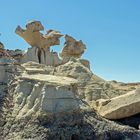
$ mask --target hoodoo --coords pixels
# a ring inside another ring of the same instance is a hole
[[[17,49],[15,50],[7,50],[1,42],[0,45],[0,139],[7,140],[87,140],[112,140],[126,140],[130,139],[135,140],[140,140],[140,133],[139,129],[140,121],[140,117],[134,117],[140,114],[140,89],[139,91],[140,84],[126,84],[115,81],[107,81],[94,74],[91,70],[89,61],[83,58],[82,57],[86,49],[86,45],[80,40],[75,39],[69,35],[62,35],[61,31],[52,30],[48,30],[46,34],[43,34],[44,28],[40,21],[34,20],[27,23],[25,29],[17,26],[15,33],[23,38],[31,47],[26,51]],[[60,53],[51,51],[51,47],[56,45],[64,46]],[[119,123],[120,119],[129,120],[129,123]],[[64,45],[61,45],[60,39],[64,36],[65,41]],[[133,117],[133,121],[129,116]]]

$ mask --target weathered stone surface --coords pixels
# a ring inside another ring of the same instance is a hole
[[[20,61],[21,63],[25,63],[31,61],[36,62],[42,64],[44,64],[48,66],[57,66],[61,64],[62,62],[60,58],[59,58],[57,53],[55,52],[51,52],[46,49],[48,48],[40,49],[37,47],[31,47],[33,48],[29,48],[26,54],[22,57]]]
[[[51,66],[47,66],[43,64],[41,64],[34,62],[30,61],[26,63],[24,63],[21,65],[23,70],[27,72],[26,73],[30,75],[31,74],[42,74],[53,75],[55,70],[55,67]]]
[[[140,89],[137,89],[137,90],[129,92],[129,93],[113,98],[109,100],[100,100],[96,102],[97,108],[98,113],[102,116],[109,119],[118,119],[127,117],[140,113]]]
[[[110,98],[118,96],[125,93],[126,92],[122,92],[122,91],[115,88],[108,82],[93,74],[91,70],[90,70],[82,64],[79,60],[72,58],[68,63],[61,65],[57,67],[49,66],[43,65],[45,64],[40,64],[33,62],[29,62],[22,64],[22,67],[24,67],[24,71],[29,74],[43,74],[52,75],[69,77],[74,79],[78,80],[78,84],[77,86],[78,90],[78,94],[82,100],[84,100],[90,104],[88,105],[92,105],[93,104],[89,102],[94,102],[99,99],[110,99]]]
[[[26,25],[26,29],[23,29],[19,26],[17,27],[15,32],[20,36],[29,44],[33,47],[46,48],[50,49],[49,48],[49,47],[55,45],[59,45],[60,42],[59,39],[62,35],[61,33],[57,31],[51,30],[48,31],[47,34],[44,35],[38,31],[44,30],[44,28],[40,21],[32,21],[30,22]]]
[[[59,40],[63,35],[58,31],[53,30],[49,30],[48,29],[47,34],[44,35],[39,31],[44,30],[44,28],[40,21],[31,21],[26,25],[26,29],[23,29],[19,26],[17,27],[15,32],[20,36],[29,44],[33,47],[31,48],[29,48],[27,52],[21,60],[21,63],[26,63],[24,62],[32,61],[37,62],[43,64],[56,66],[60,64],[61,62],[61,60],[59,58],[57,53],[55,52],[50,52],[50,47],[55,45],[59,45],[60,44],[60,40]]]
[[[84,52],[84,51],[86,48],[85,44],[83,44],[83,42],[81,40],[79,41],[76,40],[72,37],[68,35],[65,35],[65,42],[64,47],[61,53],[60,52],[60,56],[65,60],[62,61],[67,61],[67,59],[69,59],[71,57],[77,58],[81,57],[81,56]]]
[[[83,140],[87,139],[91,140],[95,139],[104,140],[114,139],[125,140],[129,139],[138,140],[140,139],[140,132],[135,129],[138,129],[139,119],[138,120],[133,116],[135,120],[125,124],[132,126],[133,127],[125,126],[122,124],[102,118],[101,115],[112,119],[118,117],[125,117],[139,112],[140,101],[139,100],[139,90],[130,93],[119,97],[115,96],[121,95],[136,88],[138,84],[130,84],[128,90],[127,86],[122,83],[106,81],[91,72],[89,61],[80,58],[86,48],[82,41],[78,41],[68,35],[64,36],[66,40],[64,49],[62,51],[62,61],[59,57],[57,53],[50,51],[50,47],[54,45],[58,45],[60,42],[59,38],[62,36],[60,32],[52,30],[47,31],[47,35],[43,35],[40,31],[45,29],[39,21],[33,21],[26,24],[26,29],[22,29],[21,27],[17,27],[16,32],[19,35],[28,43],[32,46],[26,53],[20,50],[6,50],[2,48],[0,50],[0,114],[0,139],[7,140],[27,140],[31,139],[40,140],[51,139],[60,140]],[[99,113],[96,113],[93,107],[95,107]]]
[[[74,137],[81,139],[85,139],[89,138],[89,140],[96,139],[101,139],[108,140],[108,138],[113,139],[140,139],[140,133],[135,129],[131,128],[127,126],[120,125],[114,122],[106,120],[96,114],[94,110],[90,108],[90,97],[86,102],[85,98],[93,91],[98,93],[99,98],[104,98],[99,94],[106,94],[105,92],[110,90],[114,90],[112,86],[107,82],[92,74],[92,72],[82,64],[79,60],[75,59],[71,59],[68,63],[57,67],[49,66],[42,64],[31,62],[25,63],[20,66],[22,72],[19,76],[14,78],[10,84],[8,96],[12,96],[7,98],[8,102],[3,101],[7,106],[0,104],[3,109],[4,107],[2,114],[0,111],[0,139],[10,140],[14,139],[15,140],[24,139],[22,140],[31,139],[41,139],[39,140],[48,139],[70,139]],[[79,90],[80,86],[87,89],[86,90],[82,89],[80,90],[86,95],[83,97],[79,95]],[[0,86],[1,94],[5,89]],[[97,89],[98,86],[101,89]],[[92,100],[96,98],[92,98]]]
[[[79,60],[72,58],[68,63],[61,65],[57,67],[49,66],[47,66],[43,64],[39,64],[34,62],[30,62],[22,64],[22,67],[23,65],[25,71],[29,74],[39,74],[37,73],[43,74],[52,75],[69,77],[78,80],[78,86],[77,84],[78,92],[78,93],[81,99],[86,100],[89,104],[93,104],[89,102],[92,102],[102,98],[105,99],[110,99],[110,98],[118,96],[125,93],[120,90],[118,90],[112,86],[109,82],[107,82],[99,77],[93,74],[91,70],[90,70],[82,64]]]
[[[53,30],[49,30],[48,29],[47,34],[44,35],[45,41],[46,39],[46,41],[47,46],[46,44],[47,48],[51,46],[58,45],[60,45],[60,39],[63,35],[62,36],[61,32]]]
[[[49,112],[53,113],[60,112],[65,112],[74,110],[79,108],[80,106],[80,99],[77,98],[77,92],[76,85],[77,81],[75,79],[64,77],[49,75],[39,74],[33,75],[23,74],[19,79],[17,87],[15,88],[14,95],[14,99],[15,104],[13,112],[13,116],[14,116],[18,119],[24,117],[31,116],[29,115],[34,115],[37,113],[42,112],[46,113]]]
[[[48,29],[47,34],[43,35],[40,31],[45,29],[44,28],[40,21],[32,21],[28,23],[27,22],[26,29],[23,29],[19,26],[17,27],[15,32],[20,36],[29,44],[33,47],[31,48],[29,48],[26,54],[22,57],[21,58],[20,63],[24,63],[30,61],[38,62],[39,63],[48,65],[52,66],[56,66],[67,63],[70,59],[72,57],[76,58],[80,58],[86,48],[85,44],[80,40],[80,41],[75,40],[74,38],[68,35],[65,35],[65,44],[63,49],[60,55],[63,59],[61,60],[56,52],[50,52],[50,47],[55,45],[59,45],[60,43],[60,39],[63,35],[58,31],[53,30],[49,30]],[[83,65],[89,68],[90,68],[90,65],[88,60],[82,59],[80,60]]]
[[[23,57],[20,61],[21,63],[25,63],[31,61],[39,63],[38,52],[37,54],[38,48],[36,47],[31,47],[33,48],[28,48],[27,52],[25,53]]]
[[[30,73],[30,75],[26,74],[23,73],[21,77],[19,78],[29,80],[39,81],[41,81],[44,82],[42,81],[49,83],[59,84],[62,85],[60,84],[64,85],[68,85],[77,83],[79,82],[75,79],[66,77],[50,75],[42,74],[31,75]]]
[[[25,51],[19,50],[20,49],[12,50],[1,48],[0,48],[0,62],[7,63],[9,63],[14,62],[20,64],[22,59],[23,59],[23,55],[25,54]]]
[[[11,57],[7,52],[7,51],[3,49],[1,50],[0,51],[0,82],[4,82],[7,83],[7,82],[11,76],[16,70],[16,66],[14,66],[14,64],[15,60],[12,58]]]
[[[81,82],[85,82],[90,79],[93,74],[89,69],[90,68],[85,67],[80,61],[74,58],[72,58],[65,64],[61,65],[57,67],[56,68],[54,74],[57,75],[65,76],[70,77],[77,79]]]

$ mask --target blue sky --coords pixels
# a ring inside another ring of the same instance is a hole
[[[60,30],[63,34],[67,34],[71,35],[77,39],[82,40],[86,44],[87,48],[83,58],[90,60],[92,70],[96,74],[107,80],[116,80],[126,82],[140,82],[140,7],[140,0],[1,0],[0,9],[0,33],[2,34],[0,37],[0,41],[2,41],[7,49],[14,49],[18,48],[22,49],[26,49],[30,46],[27,43],[14,33],[15,29],[17,25],[25,26],[26,22],[33,19],[40,20],[46,29],[53,29]],[[62,45],[53,47],[55,50],[59,51],[62,49],[63,43]]]

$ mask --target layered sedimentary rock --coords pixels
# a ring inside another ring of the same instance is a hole
[[[81,57],[84,52],[86,47],[82,41],[78,41],[72,37],[68,35],[65,36],[65,42],[64,47],[61,53],[61,58],[59,58],[58,54],[49,50],[51,46],[60,44],[60,37],[63,35],[59,32],[54,30],[48,30],[46,35],[39,32],[45,29],[39,21],[33,21],[26,24],[26,29],[22,29],[19,25],[16,30],[16,33],[24,39],[32,47],[27,50],[27,52],[19,50],[5,50],[2,46],[0,50],[0,71],[1,69],[0,78],[0,139],[9,140],[44,140],[48,139],[63,140],[83,140],[87,139],[92,140],[103,140],[114,139],[125,140],[129,139],[138,140],[140,139],[140,132],[136,130],[139,125],[139,119],[134,125],[126,126],[117,122],[107,120],[103,118],[116,119],[133,115],[139,113],[139,90],[132,91],[139,85],[135,84],[135,87],[129,85],[129,89],[124,83],[119,83],[115,81],[107,81],[94,74],[90,69],[89,61],[82,58]],[[133,92],[126,94],[129,91]]]
[[[47,65],[52,66],[57,66],[61,64],[61,60],[58,56],[56,52],[51,52],[46,49],[48,48],[40,49],[37,47],[31,47],[33,48],[29,48],[27,52],[22,58],[20,61],[22,63],[28,62],[31,61]]]
[[[80,58],[86,48],[85,44],[80,40],[81,41],[78,41],[72,37],[68,35],[65,35],[65,42],[64,47],[60,55],[62,58],[63,59],[59,58],[59,56],[57,52],[54,52],[50,51],[50,47],[56,45],[60,45],[60,39],[63,35],[58,31],[53,30],[49,30],[48,29],[47,34],[42,34],[40,31],[44,30],[44,28],[40,21],[32,21],[26,24],[26,29],[23,29],[19,26],[17,27],[15,32],[21,37],[30,45],[33,47],[31,49],[30,47],[22,58],[21,56],[20,63],[24,63],[29,61],[33,61],[41,64],[45,64],[51,66],[56,66],[61,65],[66,63],[73,57],[78,59],[79,58]],[[82,59],[80,59],[81,63],[90,69],[90,65],[88,60]]]
[[[0,127],[0,138],[6,140],[17,140],[21,139],[25,140],[30,139],[37,139],[41,140],[46,139],[73,139],[73,137],[77,139],[88,139],[90,140],[95,139],[108,140],[108,138],[113,139],[136,139],[136,140],[140,138],[140,133],[136,129],[126,126],[124,126],[108,120],[106,120],[99,116],[95,113],[94,109],[90,108],[89,102],[84,101],[82,97],[79,94],[78,87],[79,89],[80,84],[87,82],[88,85],[92,75],[88,68],[84,67],[79,61],[72,59],[70,62],[58,68],[37,63],[33,62],[29,62],[21,65],[21,74],[12,81],[9,88],[9,95],[12,97],[8,97],[6,107],[3,107],[4,116],[2,112]],[[61,72],[64,75],[58,76],[57,72]],[[106,83],[103,87],[110,88]],[[84,76],[80,81],[80,74]],[[82,69],[82,73],[80,73],[79,69]],[[86,74],[88,78],[84,80]]]
[[[60,40],[59,40],[63,35],[58,31],[53,30],[49,30],[48,29],[47,34],[43,35],[40,31],[44,30],[44,28],[40,21],[32,21],[28,23],[27,22],[26,29],[23,29],[19,26],[17,27],[15,32],[20,36],[29,44],[33,47],[31,48],[29,48],[27,52],[21,60],[21,63],[28,62],[28,61],[32,61],[37,62],[42,64],[51,65],[55,66],[60,64],[61,62],[59,58],[58,57],[57,53],[50,52],[50,47],[55,45],[59,45],[60,44]]]
[[[17,118],[18,119],[32,115],[38,114],[44,112],[44,113],[51,112],[51,113],[64,112],[71,111],[79,108],[80,106],[80,98],[78,98],[77,88],[76,84],[79,82],[75,79],[66,77],[55,76],[51,75],[43,74],[36,73],[33,72],[33,71],[28,74],[29,67],[30,64],[30,69],[32,66],[32,64],[37,66],[34,62],[29,64],[23,64],[23,68],[22,68],[24,72],[20,77],[19,75],[17,82],[15,83],[16,87],[14,87],[14,95],[13,93],[14,99],[14,109],[12,115],[12,116]],[[27,70],[25,65],[26,66],[28,66]]]
[[[72,58],[71,57],[70,61],[65,64],[55,67],[42,64],[34,63],[36,62],[31,62],[25,63],[21,65],[25,71],[29,74],[39,74],[37,73],[43,74],[59,76],[63,77],[63,76],[71,78],[78,80],[78,84],[77,86],[78,90],[78,94],[80,97],[82,99],[86,101],[90,104],[92,104],[89,102],[93,102],[101,98],[105,99],[109,99],[120,95],[126,93],[126,92],[115,88],[108,82],[104,80],[92,73],[92,71],[90,70],[82,64],[79,60]]]
[[[140,89],[136,89],[138,90],[132,91],[130,92],[125,94],[108,100],[104,100],[102,99],[96,102],[97,106],[97,110],[100,115],[106,118],[111,119],[119,119],[128,117],[133,115],[138,114],[140,113]]]
[[[57,67],[49,66],[42,64],[31,62],[25,63],[19,66],[21,73],[15,77],[13,79],[10,83],[9,89],[5,100],[1,95],[3,101],[5,105],[1,105],[2,107],[2,112],[0,112],[0,121],[1,119],[0,128],[0,139],[10,140],[14,139],[15,140],[24,139],[22,140],[31,139],[41,139],[39,140],[48,139],[72,139],[74,136],[78,139],[84,139],[89,138],[89,140],[96,139],[103,139],[107,140],[108,138],[113,139],[140,139],[140,134],[136,129],[121,125],[102,118],[96,114],[93,108],[91,108],[89,95],[95,96],[94,95],[97,90],[98,92],[98,97],[93,97],[92,100],[95,100],[99,98],[104,98],[105,92],[109,90],[116,96],[117,92],[114,93],[115,89],[108,83],[95,75],[86,67],[82,63],[76,59],[72,58],[67,64],[61,65]],[[4,95],[6,86],[5,84],[5,88],[0,88]],[[98,91],[96,87],[100,87],[102,91]]]

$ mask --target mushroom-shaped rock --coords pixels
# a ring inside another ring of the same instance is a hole
[[[32,21],[28,23],[27,22],[26,29],[23,29],[19,26],[17,27],[15,32],[20,36],[29,44],[33,47],[31,48],[29,48],[27,52],[22,59],[21,62],[22,63],[30,61],[38,62],[42,64],[50,65],[55,66],[61,63],[60,61],[61,61],[58,57],[58,55],[54,53],[50,52],[50,47],[55,45],[59,45],[60,44],[60,40],[59,40],[63,35],[58,31],[53,30],[49,30],[48,29],[47,34],[42,34],[40,31],[44,30],[44,28],[40,21]]]
[[[33,47],[45,48],[49,48],[51,46],[55,45],[59,45],[59,38],[62,36],[59,31],[59,37],[58,35],[58,31],[51,30],[48,34],[44,35],[41,33],[39,32],[45,29],[44,28],[40,21],[32,21],[26,24],[26,29],[23,29],[19,26],[16,28],[15,33],[22,37],[27,43]]]

